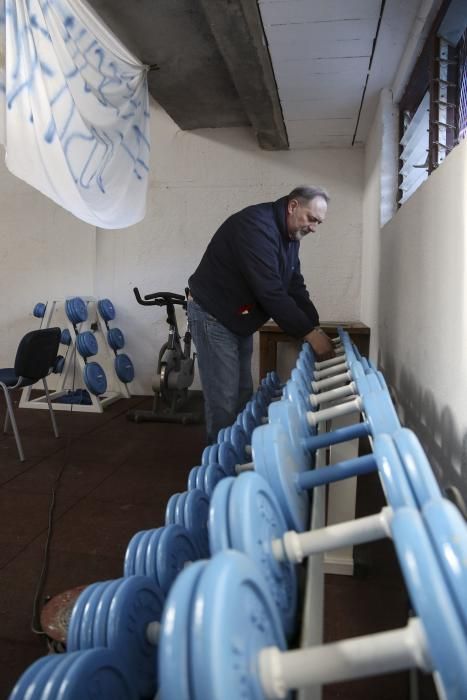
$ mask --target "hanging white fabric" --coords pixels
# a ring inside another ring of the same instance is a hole
[[[140,221],[145,214],[150,148],[147,67],[134,58],[82,0],[0,0],[3,4],[3,21],[0,13],[0,29],[4,34],[4,53],[0,52],[0,134],[6,152],[5,162],[10,171],[86,222],[102,228],[122,228]],[[2,76],[2,54],[6,60]]]

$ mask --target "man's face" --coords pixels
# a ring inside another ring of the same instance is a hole
[[[323,222],[325,218],[327,210],[327,204],[324,198],[318,196],[301,205],[298,200],[293,199],[288,202],[287,211],[287,228],[290,239],[299,241],[310,232],[315,232],[319,224]]]

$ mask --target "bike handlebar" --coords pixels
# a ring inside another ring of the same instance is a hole
[[[161,306],[166,306],[169,304],[186,306],[186,298],[182,295],[171,292],[158,292],[146,295],[142,297],[137,286],[132,289],[138,303],[145,306],[150,306],[154,305]]]

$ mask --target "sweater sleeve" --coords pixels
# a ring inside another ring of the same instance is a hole
[[[313,324],[313,327],[319,325],[319,313],[311,300],[300,269],[300,261],[290,282],[288,291],[291,296],[299,307],[307,316]]]
[[[269,231],[266,222],[248,221],[238,228],[232,243],[232,252],[236,257],[241,267],[243,275],[256,301],[268,316],[272,318],[285,332],[293,336],[302,337],[312,330],[316,323],[301,307],[294,298],[284,286],[279,267],[280,254],[280,244],[275,236]],[[304,297],[298,294],[301,304]]]

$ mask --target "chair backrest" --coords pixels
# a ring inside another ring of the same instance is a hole
[[[17,376],[38,380],[47,376],[57,356],[61,333],[61,329],[57,327],[29,331],[21,340],[16,355],[14,369]]]

